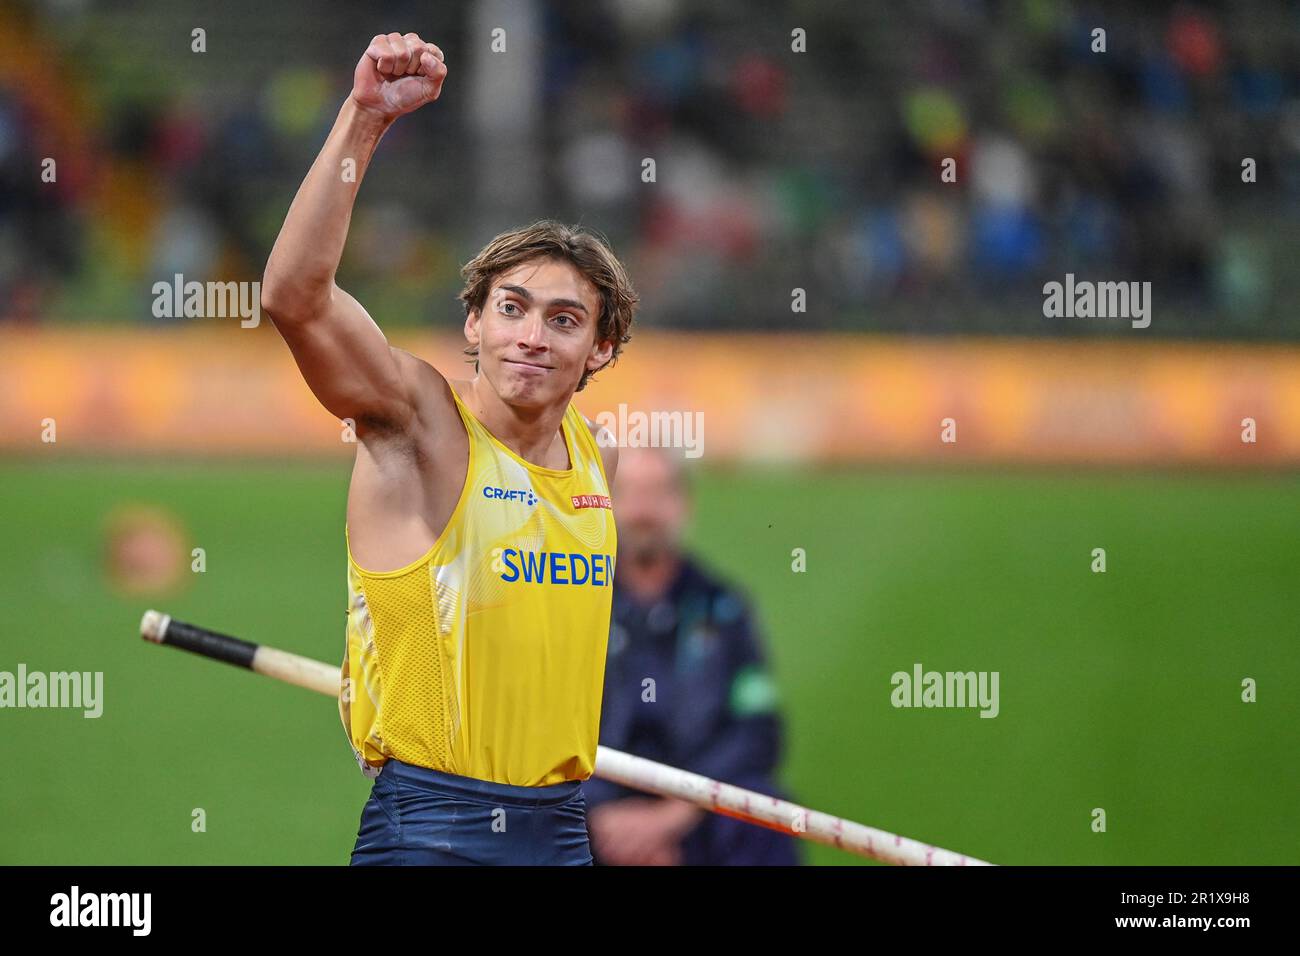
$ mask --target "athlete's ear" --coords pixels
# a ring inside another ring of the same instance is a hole
[[[464,329],[464,333],[469,345],[475,347],[479,345],[479,334],[478,323],[481,316],[480,310],[476,308],[471,308],[467,314]]]
[[[594,344],[586,363],[587,370],[594,370],[606,365],[612,356],[614,346],[612,341],[608,340]]]

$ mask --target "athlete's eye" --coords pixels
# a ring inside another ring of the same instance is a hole
[[[576,326],[578,324],[577,320],[573,316],[566,313],[567,314],[562,314],[556,317],[558,321],[558,319],[567,319],[571,324]]]
[[[514,303],[510,301],[505,301],[500,307],[503,312],[507,307],[509,307],[518,309],[518,306]],[[522,310],[520,310],[520,314],[522,314]],[[513,313],[505,313],[508,314],[515,314]]]

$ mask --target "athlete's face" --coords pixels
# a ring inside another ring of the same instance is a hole
[[[482,311],[471,310],[464,329],[468,342],[479,347],[479,371],[507,404],[545,405],[568,399],[586,370],[600,368],[612,355],[612,343],[595,341],[600,305],[598,291],[570,263],[539,258],[495,277]]]

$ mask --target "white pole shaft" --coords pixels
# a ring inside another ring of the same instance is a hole
[[[602,779],[661,796],[680,799],[710,811],[776,829],[799,838],[831,846],[886,863],[901,865],[988,866],[987,862],[847,820],[603,746],[598,746],[594,774]],[[341,690],[341,668],[265,645],[256,645],[250,668],[266,676],[336,698]],[[157,643],[163,643],[172,618],[152,609],[143,615],[141,635]],[[231,638],[217,637],[230,644]]]
[[[599,745],[595,769],[595,776],[633,788],[686,801],[711,811],[782,831],[807,840],[835,847],[883,862],[898,865],[988,866],[987,862],[813,810],[795,804]]]

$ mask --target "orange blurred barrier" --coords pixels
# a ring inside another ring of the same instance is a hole
[[[574,398],[585,415],[620,430],[617,424],[675,411],[699,425],[695,448],[707,460],[818,462],[849,461],[937,461],[1214,465],[1231,467],[1292,466],[1300,462],[1300,347],[1202,343],[976,339],[670,333],[639,331],[621,359]],[[0,450],[12,454],[92,453],[352,454],[346,430],[317,404],[299,376],[288,350],[268,322],[249,330],[230,325],[145,329],[7,329],[0,332]],[[472,376],[457,332],[390,335],[391,342],[427,359],[451,378]]]

